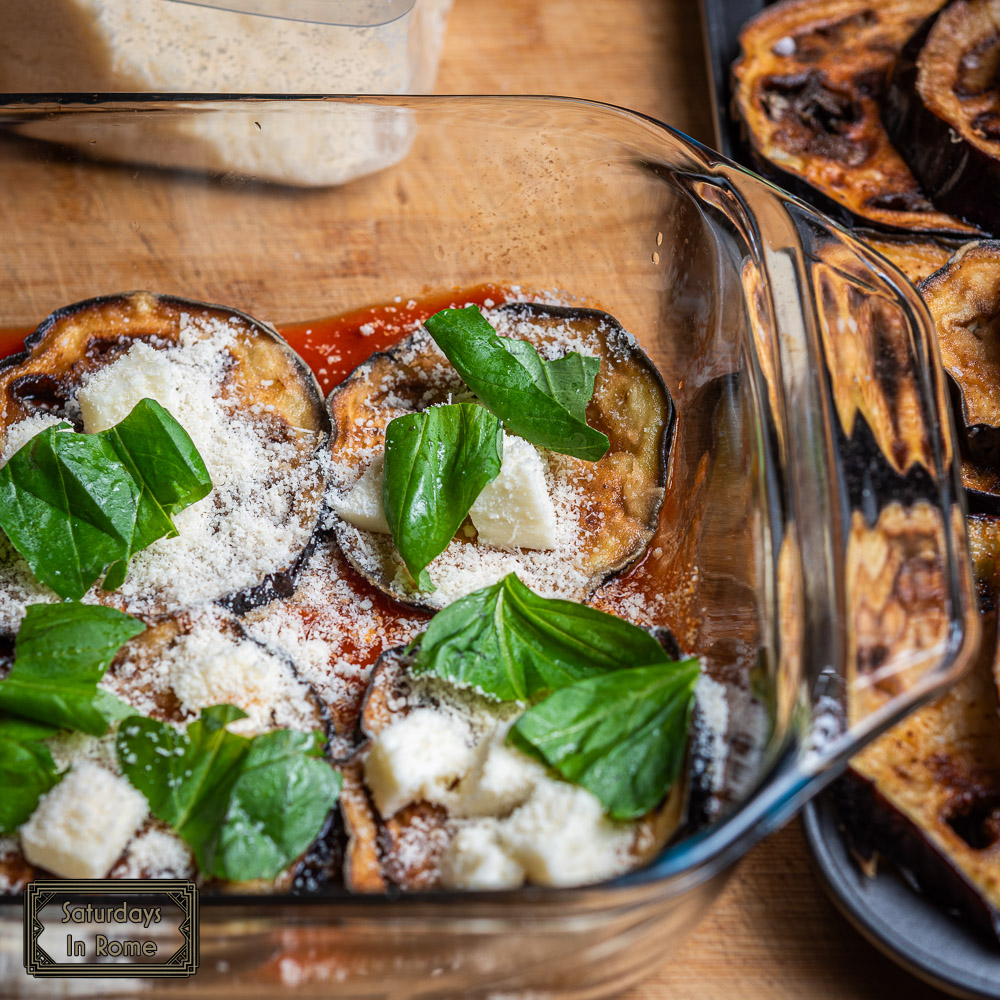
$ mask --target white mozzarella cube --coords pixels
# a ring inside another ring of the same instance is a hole
[[[173,415],[177,414],[180,403],[180,394],[176,383],[177,369],[165,354],[139,341],[134,343],[127,352],[108,366],[96,372],[79,391],[77,396],[86,433],[95,433],[113,426],[126,417],[142,398],[153,398]]]
[[[388,818],[410,803],[421,801],[442,803],[447,800],[451,786],[463,776],[472,765],[474,757],[468,725],[449,715],[427,708],[417,708],[381,732],[374,741],[365,762],[365,779],[375,804],[382,816]]]
[[[334,507],[339,516],[351,524],[364,530],[388,534],[390,530],[382,504],[382,487],[384,463],[384,456],[380,455],[369,465],[360,478],[345,496],[334,502]]]
[[[145,797],[126,780],[91,762],[82,761],[46,794],[20,832],[22,849],[28,861],[62,878],[104,878],[143,821],[148,811]]]
[[[475,762],[456,788],[449,809],[450,815],[458,818],[504,816],[529,798],[538,782],[546,779],[546,769],[539,763],[506,745],[504,741],[512,723],[500,724],[489,737],[477,746]]]
[[[621,873],[629,868],[635,837],[635,824],[617,823],[606,817],[600,801],[588,791],[559,780],[547,777],[536,785],[533,795],[499,825],[499,840],[505,851],[519,863],[532,883],[544,885],[580,885],[600,881]]]
[[[523,439],[504,433],[503,460],[499,475],[485,487],[471,507],[470,516],[482,544],[498,547],[514,547],[532,549],[551,549],[556,547],[556,512],[545,481],[545,461],[535,447]]]
[[[520,887],[524,882],[525,874],[523,867],[505,851],[498,839],[496,824],[484,822],[460,827],[444,852],[439,862],[442,884],[445,888],[466,889],[495,889]]]

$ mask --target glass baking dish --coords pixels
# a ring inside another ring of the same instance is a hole
[[[931,323],[915,291],[894,267],[799,201],[657,121],[620,109],[570,99],[7,95],[0,110],[0,327],[28,330],[56,307],[96,295],[138,287],[232,305],[282,327],[376,303],[491,282],[605,307],[633,332],[660,368],[678,409],[664,514],[667,541],[631,573],[652,572],[649,559],[670,561],[685,582],[662,596],[663,620],[728,689],[728,734],[714,750],[726,760],[710,824],[669,844],[648,867],[601,886],[455,894],[202,897],[201,971],[191,980],[74,981],[74,996],[145,990],[188,996],[606,996],[622,991],[664,960],[717,896],[734,861],[832,779],[853,752],[959,675],[978,642],[955,446]],[[398,163],[344,186],[305,188],[264,182],[252,174],[179,168],[166,136],[189,125],[252,142],[274,130],[307,140],[334,121],[370,133],[406,131],[410,145]],[[21,910],[16,899],[0,897],[0,980],[6,994],[43,995],[60,984],[27,979],[21,968]]]

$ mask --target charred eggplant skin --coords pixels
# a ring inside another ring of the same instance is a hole
[[[874,782],[849,769],[834,785],[832,792],[853,849],[861,858],[870,859],[881,853],[907,872],[930,898],[942,906],[956,910],[983,936],[994,943],[1000,939],[1000,917],[948,858],[929,842],[921,829],[899,812],[891,802],[882,795]]]
[[[973,16],[966,0],[957,0],[929,17],[903,48],[893,70],[883,105],[883,118],[892,141],[902,153],[930,199],[939,207],[994,235],[1000,234],[1000,200],[995,196],[1000,187],[1000,141],[995,141],[996,153],[991,156],[967,134],[967,125],[940,117],[922,98],[918,84],[921,73],[919,62],[933,32],[939,36],[947,25],[944,14]],[[955,74],[952,79],[938,72],[934,73],[933,86],[942,90],[959,88],[958,71],[962,54],[956,51]]]

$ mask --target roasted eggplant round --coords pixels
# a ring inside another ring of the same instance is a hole
[[[976,228],[935,208],[890,140],[882,121],[880,103],[893,60],[915,29],[938,7],[938,0],[892,0],[882,3],[863,0],[788,0],[767,7],[740,32],[741,55],[733,67],[734,110],[743,125],[749,147],[761,170],[800,195],[849,224],[874,225],[896,229],[976,235]]]
[[[323,469],[330,423],[314,375],[273,329],[237,310],[146,292],[134,292],[81,302],[53,313],[26,339],[25,350],[0,364],[0,445],[6,457],[44,427],[63,419],[86,431],[103,429],[122,419],[139,399],[150,395],[167,408],[192,438],[214,482],[211,494],[175,516],[179,535],[158,540],[131,560],[124,586],[110,593],[94,590],[94,597],[149,620],[204,601],[219,601],[238,611],[290,592],[316,536],[326,483]],[[37,582],[5,538],[0,553],[0,629],[15,631],[24,603],[55,598]]]
[[[348,837],[344,870],[346,887],[356,892],[384,892],[391,888],[422,890],[448,884],[440,866],[461,825],[452,812],[467,819],[510,814],[519,804],[507,778],[497,786],[486,757],[491,742],[502,739],[508,725],[524,708],[515,703],[500,704],[452,687],[433,677],[414,678],[408,671],[412,658],[403,647],[387,650],[377,662],[371,678],[360,723],[361,738],[374,741],[389,728],[416,711],[442,713],[445,718],[469,720],[470,757],[476,760],[469,776],[481,767],[485,799],[465,813],[441,802],[411,801],[387,816],[380,814],[374,796],[365,784],[365,764],[361,759],[346,772],[341,808]],[[637,821],[617,825],[632,867],[651,858],[681,826],[688,808],[689,780],[678,780],[663,803]],[[672,656],[677,652],[677,643],[668,629],[651,630]]]
[[[664,494],[667,452],[673,425],[673,405],[661,377],[632,337],[608,314],[594,310],[519,303],[493,310],[487,315],[500,334],[529,341],[545,356],[575,350],[601,359],[594,394],[587,408],[587,423],[609,436],[611,449],[595,463],[544,451],[547,487],[556,511],[556,547],[549,549],[503,548],[482,545],[468,523],[428,569],[437,589],[431,592],[413,590],[389,534],[360,527],[339,515],[344,499],[384,452],[385,428],[392,418],[470,393],[423,327],[388,352],[373,355],[330,395],[328,405],[333,421],[330,507],[332,528],[347,559],[373,584],[398,601],[435,610],[472,591],[494,583],[511,571],[542,596],[583,600],[603,581],[639,558],[655,531]]]
[[[885,99],[884,116],[888,132],[933,204],[994,234],[1000,234],[1000,205],[995,194],[1000,183],[1000,4],[995,0],[955,0],[933,17],[908,42],[897,61]]]
[[[247,718],[232,724],[232,730],[249,734],[288,727],[302,731],[322,730],[329,743],[334,734],[329,709],[312,684],[302,677],[290,654],[248,636],[239,619],[225,609],[209,607],[193,612],[183,612],[156,622],[120,649],[105,675],[105,685],[144,716],[180,724],[197,718],[201,708],[216,704],[232,703],[247,713]]]
[[[990,467],[1000,463],[1000,290],[1000,241],[979,241],[965,244],[947,264],[920,284],[919,289],[935,322],[942,362],[952,381],[968,458]]]

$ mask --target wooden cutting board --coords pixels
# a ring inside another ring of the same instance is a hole
[[[689,0],[457,0],[449,24],[437,89],[441,93],[549,94],[595,99],[646,113],[710,144],[712,135],[708,86],[704,65],[697,2]],[[906,993],[908,1000],[925,1000],[942,995],[909,976],[862,939],[833,908],[813,874],[798,823],[770,837],[744,859],[723,895],[694,933],[651,979],[627,994],[627,1000],[783,1000],[883,999]]]

